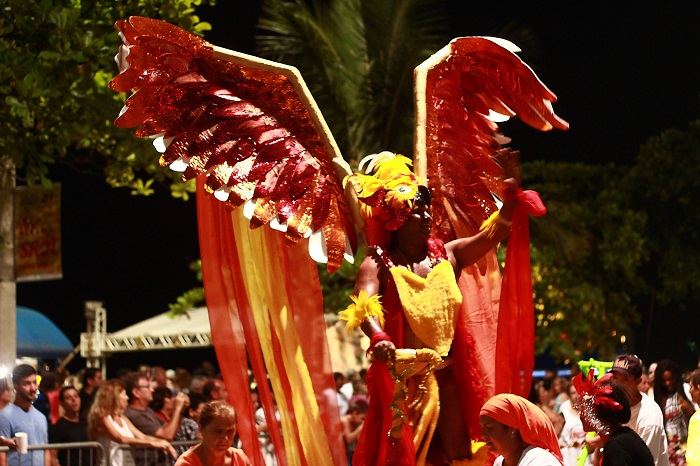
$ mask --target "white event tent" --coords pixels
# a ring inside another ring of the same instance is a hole
[[[106,333],[106,310],[99,305],[95,313],[95,321],[87,326],[95,331],[81,333],[81,356],[90,359],[93,365],[104,365],[106,357],[114,353],[176,349],[200,348],[213,346],[207,308],[201,307],[188,310],[186,314],[175,317],[171,317],[169,312],[162,313],[112,333]],[[358,333],[348,334],[344,331],[344,323],[338,321],[337,316],[326,315],[327,336],[333,371],[345,373],[350,369],[358,370],[366,365],[364,355],[369,341]]]

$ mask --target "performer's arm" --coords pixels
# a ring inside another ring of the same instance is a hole
[[[493,227],[484,229],[472,237],[456,239],[446,244],[448,256],[454,267],[458,271],[475,263],[504,239],[508,236],[512,222],[513,209],[517,201],[516,194],[519,190],[520,184],[519,168],[515,165],[508,165],[506,172],[506,178],[504,182],[506,186],[505,199],[496,219]]]
[[[369,255],[362,263],[358,272],[354,290],[354,294],[357,295],[362,291],[366,292],[368,296],[373,296],[379,294],[381,286],[380,276],[381,268],[376,259]],[[391,341],[387,340],[377,341],[372,350],[372,354],[375,360],[386,362],[394,358],[395,346]],[[377,318],[370,316],[363,320],[360,327],[367,336],[371,339],[375,336],[384,332]]]

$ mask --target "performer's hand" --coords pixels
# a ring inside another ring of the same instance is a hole
[[[522,179],[521,178],[521,170],[518,162],[520,154],[519,151],[513,151],[507,148],[499,150],[494,158],[497,163],[502,167],[504,173],[503,177],[504,181],[509,188],[513,187],[516,188],[520,187]]]
[[[387,362],[394,359],[396,349],[394,345],[391,341],[384,340],[377,343],[374,347],[372,351],[372,355],[375,360],[386,363]]]

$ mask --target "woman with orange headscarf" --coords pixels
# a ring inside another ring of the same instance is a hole
[[[493,397],[485,403],[480,412],[480,421],[484,440],[492,452],[499,455],[493,466],[559,466],[563,464],[557,437],[550,420],[542,410],[524,398],[510,394],[501,394]]]

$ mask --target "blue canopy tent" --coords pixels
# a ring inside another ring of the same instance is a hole
[[[41,313],[33,309],[21,306],[17,306],[16,322],[17,332],[17,355],[20,356],[46,359],[59,358],[65,357],[73,351],[73,345],[67,337],[51,320]]]

